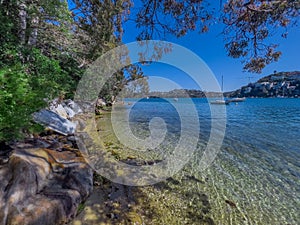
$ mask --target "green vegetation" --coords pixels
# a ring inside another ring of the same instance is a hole
[[[81,213],[84,209],[85,208],[85,204],[84,203],[80,203],[77,210],[77,215]]]
[[[228,54],[231,58],[245,58],[244,69],[251,71],[260,72],[263,67],[279,58],[281,53],[275,50],[278,45],[267,42],[273,30],[282,27],[282,36],[286,36],[288,27],[296,24],[299,13],[299,1],[290,0],[286,1],[270,1],[252,0],[246,3],[242,0],[229,1],[225,4],[221,4],[218,12],[208,2],[201,0],[192,1],[172,0],[144,0],[139,3],[143,6],[133,11],[133,2],[129,0],[108,0],[90,1],[72,0],[68,1],[54,0],[25,1],[3,0],[0,4],[0,104],[0,142],[13,140],[35,129],[31,119],[31,113],[45,106],[45,99],[50,99],[62,95],[69,98],[73,96],[77,84],[86,68],[96,59],[104,53],[122,43],[124,23],[129,19],[135,21],[138,30],[136,36],[138,40],[147,40],[153,38],[166,38],[166,35],[184,36],[190,31],[208,32],[210,24],[215,20],[225,23],[224,37]],[[143,74],[138,65],[132,65],[115,74],[106,84],[100,94],[106,101],[112,101],[112,96],[116,96],[128,82],[142,78]],[[144,79],[134,83],[132,88],[140,94],[149,91]],[[154,58],[160,57],[163,52],[169,52],[169,47],[157,46],[157,52]]]
[[[35,25],[34,22],[42,17],[36,10],[37,4],[32,3],[27,5],[18,3],[17,1],[2,1],[0,9],[1,28],[0,62],[0,141],[8,141],[14,139],[23,137],[24,134],[38,130],[39,126],[31,122],[31,114],[41,108],[46,106],[46,99],[51,99],[64,93],[72,93],[76,86],[76,81],[75,76],[79,76],[83,72],[78,71],[76,67],[72,67],[72,58],[59,54],[58,56],[59,48],[52,46],[52,42],[48,41],[42,32],[38,33],[36,29],[46,32],[42,27],[50,24],[44,20]],[[43,16],[47,16],[51,17],[58,23],[61,15],[62,6],[58,0],[57,5],[47,4],[43,2],[41,6],[45,9]],[[61,37],[69,35],[60,31]],[[58,7],[59,11],[55,11],[53,7]],[[57,27],[57,32],[61,27]],[[38,40],[38,34],[41,36]]]

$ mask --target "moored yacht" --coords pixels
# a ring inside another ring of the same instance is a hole
[[[226,101],[231,102],[242,102],[246,100],[246,98],[244,97],[241,98],[237,97],[238,98],[233,98]]]
[[[213,100],[215,101],[211,101],[210,104],[226,105],[228,105],[230,102],[226,100]]]

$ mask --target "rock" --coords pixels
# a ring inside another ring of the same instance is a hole
[[[54,112],[60,116],[66,119],[68,118],[68,114],[62,104],[58,104],[55,106],[50,106],[49,109],[53,112]]]
[[[50,101],[49,100],[48,106],[49,104],[49,109],[64,118],[67,118],[67,113],[64,108],[62,104],[62,99],[60,98],[56,98],[54,99]]]
[[[75,142],[79,139],[74,136],[68,136],[67,139],[68,141]]]
[[[68,118],[73,118],[76,114],[70,107],[66,106],[64,106],[64,108],[68,116]]]
[[[0,225],[20,224],[25,225],[42,225],[64,224],[70,221],[76,214],[79,204],[86,199],[92,190],[92,185],[93,171],[86,162],[79,150],[73,150],[58,152],[54,150],[39,148],[32,148],[30,149],[17,149],[13,150],[7,162],[0,165]]]
[[[77,102],[76,102],[78,106],[79,106],[83,113],[90,113],[95,111],[95,102],[79,101]]]
[[[70,99],[63,101],[58,98],[55,99],[49,102],[49,109],[64,118],[71,118],[75,116],[77,114],[82,113],[82,111],[78,104],[71,100]]]
[[[52,144],[52,142],[50,142],[41,138],[28,138],[21,142],[17,142],[13,145],[15,149],[16,148],[20,149],[29,148],[49,148]]]
[[[69,99],[65,101],[65,103],[68,107],[72,109],[75,114],[79,114],[83,112],[79,106],[78,104],[73,101]]]
[[[105,101],[101,98],[98,98],[96,102],[96,107],[101,107],[106,106],[106,105]]]
[[[50,129],[51,129],[61,134],[65,135],[74,134],[76,129],[76,124],[68,120],[49,110],[43,109],[38,112],[34,113],[33,116],[34,121],[43,125]]]
[[[81,131],[84,130],[85,126],[86,128],[86,123],[83,119],[78,117],[77,115],[76,118],[74,120],[75,124],[76,122],[76,127],[77,131]]]

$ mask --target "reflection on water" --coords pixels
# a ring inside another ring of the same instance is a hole
[[[192,99],[197,110],[200,123],[200,134],[192,134],[199,136],[198,148],[193,159],[184,169],[173,178],[178,184],[172,183],[176,190],[178,198],[185,199],[181,201],[181,210],[177,214],[184,218],[177,224],[201,224],[199,218],[206,218],[208,224],[300,224],[300,142],[300,99],[248,99],[244,102],[227,106],[227,126],[226,135],[220,152],[212,166],[204,172],[199,173],[198,164],[210,134],[211,123],[210,107],[205,99]],[[175,102],[156,99],[147,99],[136,103],[132,106],[127,106],[127,110],[131,108],[130,113],[124,108],[117,109],[129,114],[131,130],[138,138],[145,138],[150,135],[149,124],[152,118],[157,117],[164,119],[168,131],[164,141],[156,150],[161,158],[171,153],[178,141],[181,127],[180,116],[189,116],[189,111],[184,115],[179,116],[172,104],[179,104],[183,107],[189,108],[185,99],[180,99]],[[194,121],[189,121],[192,126]]]

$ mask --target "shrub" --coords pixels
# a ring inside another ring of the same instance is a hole
[[[31,115],[32,113],[45,105],[40,96],[38,96],[36,92],[33,92],[27,75],[24,71],[25,68],[22,65],[18,64],[8,68],[1,69],[0,72],[0,135],[0,141],[4,141],[11,140],[17,138],[21,138],[23,135],[23,133],[32,129]]]

